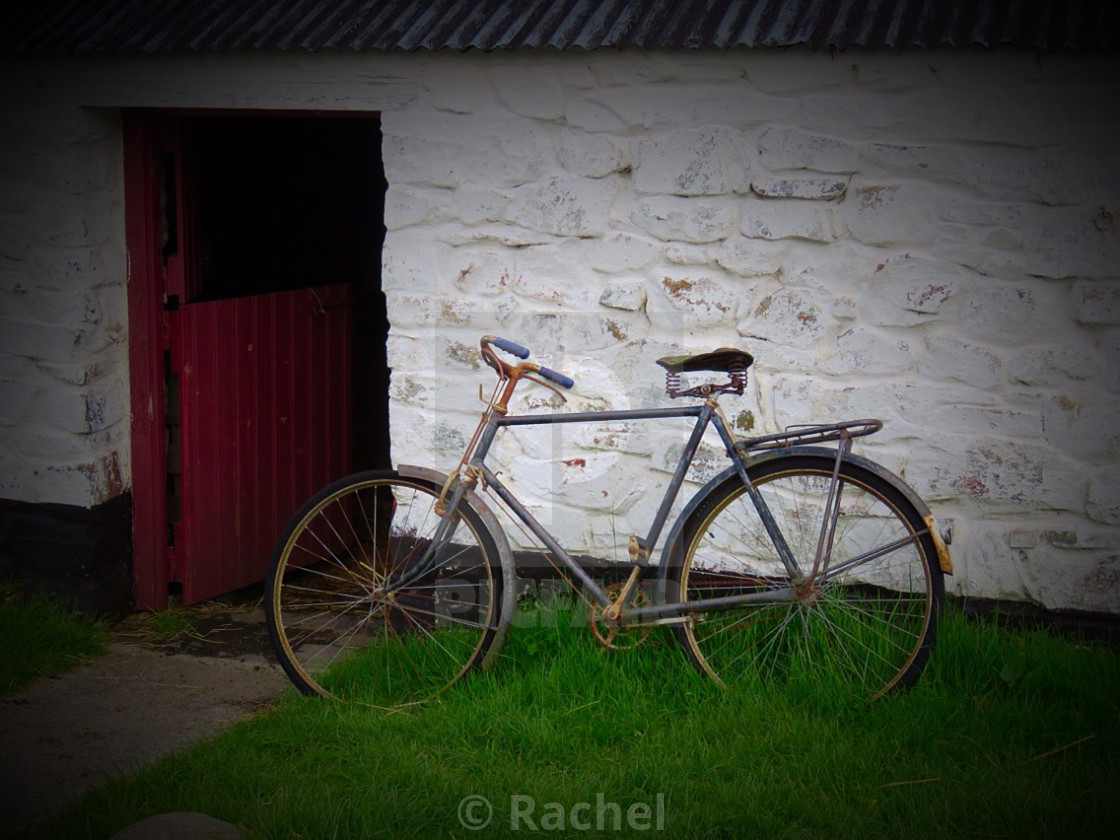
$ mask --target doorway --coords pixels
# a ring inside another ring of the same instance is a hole
[[[388,373],[385,360],[386,319],[380,285],[385,183],[380,154],[380,124],[376,115],[347,116],[290,114],[141,112],[125,116],[126,214],[129,250],[130,362],[133,391],[134,576],[137,606],[161,607],[172,594],[191,604],[262,580],[271,548],[285,522],[313,490],[351,471],[388,465]]]

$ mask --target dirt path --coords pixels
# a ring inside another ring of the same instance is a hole
[[[287,690],[289,684],[272,659],[260,610],[223,606],[187,610],[192,629],[167,640],[156,640],[144,625],[145,616],[132,616],[113,629],[109,653],[59,677],[39,680],[21,694],[0,699],[0,754],[6,771],[0,789],[0,839],[55,813],[64,801],[95,787],[112,775],[129,771],[211,735],[270,703]]]

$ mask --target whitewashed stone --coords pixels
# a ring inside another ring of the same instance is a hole
[[[728,271],[743,277],[763,277],[776,275],[782,269],[788,246],[784,243],[773,243],[746,237],[731,237],[720,244],[712,253],[714,261],[721,267]]]
[[[1083,385],[1076,388],[1068,388],[1047,396],[1042,402],[1042,413],[1047,442],[1056,451],[1073,454],[1091,463],[1120,457],[1120,425],[1116,424],[1120,412],[1120,397],[1108,396],[1086,389]]]
[[[849,179],[832,177],[821,174],[800,174],[789,172],[778,172],[756,173],[751,183],[751,190],[763,198],[791,198],[829,200],[842,198],[847,189]]]
[[[750,198],[744,201],[741,232],[748,237],[768,240],[801,239],[825,243],[835,241],[838,237],[838,228],[833,205],[811,200],[799,199],[776,200],[761,198]]]
[[[859,147],[861,167],[871,171],[879,170],[884,173],[954,184],[967,182],[969,170],[965,150],[948,143],[933,145],[917,143],[888,143],[870,142]]]
[[[997,387],[1002,381],[1004,364],[1000,357],[978,343],[962,341],[954,336],[930,336],[926,342],[925,352],[919,354],[918,371],[929,379],[960,381],[971,388],[986,390]]]
[[[1093,521],[1113,526],[1120,526],[1120,476],[1115,469],[1110,468],[1096,471],[1090,479],[1087,497],[1086,510],[1088,517]]]
[[[655,325],[666,308],[678,313],[686,325],[708,327],[733,324],[738,305],[736,287],[724,278],[711,274],[675,273],[663,275],[656,285],[658,293],[649,297],[647,301],[647,310]],[[676,323],[676,319],[671,317],[668,323]]]
[[[554,67],[529,66],[520,63],[500,65],[487,73],[501,101],[513,112],[522,116],[546,120],[556,120],[564,114],[564,95],[562,86]]]
[[[1114,282],[1105,284],[1101,283],[1092,284],[1082,283],[1075,285],[1072,291],[1072,302],[1076,319],[1082,324],[1098,324],[1115,325],[1120,324],[1120,279]]]
[[[829,325],[826,305],[823,296],[808,289],[792,289],[769,286],[771,292],[765,293],[768,286],[762,286],[755,291],[764,293],[753,308],[742,317],[737,326],[738,333],[745,337],[758,336],[774,344],[798,347],[810,347],[825,334]]]
[[[628,144],[606,134],[575,130],[568,128],[557,131],[554,141],[557,158],[564,169],[576,175],[597,178],[629,170],[633,164]]]
[[[839,205],[845,226],[852,238],[865,244],[875,246],[910,245],[933,242],[937,228],[930,187],[909,182],[877,184],[852,183],[844,199]]]
[[[638,228],[663,241],[680,241],[698,243],[714,242],[728,238],[735,232],[738,224],[737,208],[732,200],[724,198],[660,196],[641,199],[635,203],[629,218]]]
[[[639,142],[639,153],[633,176],[634,187],[639,193],[689,196],[716,195],[743,190],[750,182],[749,163],[739,158],[740,136],[724,128],[705,127],[694,129],[682,129],[654,136]]]
[[[846,329],[836,336],[834,348],[819,361],[820,369],[823,373],[840,376],[850,376],[857,373],[868,375],[900,375],[916,369],[922,346],[911,339],[856,326]]]
[[[506,220],[545,233],[561,236],[602,236],[608,229],[608,215],[616,187],[612,181],[605,179],[574,178],[555,175],[541,183],[529,184],[517,189],[506,212]]]
[[[850,174],[857,170],[859,156],[858,149],[848,142],[834,138],[807,133],[796,129],[769,127],[762,132],[758,141],[759,158],[762,165],[771,172],[783,170],[812,170],[819,173],[837,173]]]
[[[608,308],[630,311],[639,311],[644,307],[647,297],[645,282],[641,280],[620,280],[608,283],[599,299],[599,303]]]
[[[650,266],[661,255],[661,245],[646,238],[627,233],[612,233],[606,237],[596,240],[588,256],[589,264],[595,269],[606,274],[619,274],[637,270]]]
[[[879,325],[908,327],[953,317],[957,311],[963,288],[970,282],[969,276],[957,266],[938,260],[912,257],[908,254],[892,254],[884,257],[872,267],[859,295],[860,308],[872,322]]]
[[[1036,386],[1064,385],[1072,381],[1096,380],[1105,373],[1106,367],[1100,352],[1093,348],[1091,342],[1085,342],[1085,346],[1058,346],[1030,347],[1016,351],[1007,364],[1010,379],[1025,385]],[[1071,335],[1069,340],[1077,340],[1076,336]]]
[[[1006,283],[989,278],[978,278],[978,282],[961,291],[962,302],[959,308],[959,329],[966,336],[1003,345],[1030,344],[1040,339],[1052,340],[1066,331],[1070,322],[1064,317],[1063,308],[1059,308],[1060,294],[1058,290],[1036,285]]]

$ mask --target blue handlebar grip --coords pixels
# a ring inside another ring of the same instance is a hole
[[[541,376],[565,388],[569,389],[574,386],[574,380],[562,374],[542,366],[538,371]]]
[[[495,337],[492,343],[502,350],[522,359],[529,358],[530,352],[528,349],[516,343],[500,337]]]

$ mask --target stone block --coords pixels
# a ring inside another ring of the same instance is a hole
[[[1063,335],[1071,323],[1065,315],[1063,290],[1058,285],[1029,284],[1025,282],[1009,283],[992,278],[977,278],[960,291],[961,301],[958,312],[958,330],[961,335],[989,343],[1012,347],[1035,344],[1038,340]]]
[[[936,223],[929,185],[909,182],[874,184],[863,182],[850,185],[844,200],[838,205],[841,210],[842,220],[850,236],[863,244],[877,246],[923,244],[933,242],[940,234],[940,228]]]
[[[733,325],[738,305],[737,287],[726,279],[710,273],[704,274],[689,272],[661,276],[657,284],[659,294],[651,297],[647,303],[647,309],[656,326],[658,314],[666,308],[679,313],[686,325],[712,327],[718,325]],[[676,318],[670,318],[670,323],[676,323]]]
[[[1067,340],[1071,343],[1059,346],[1029,347],[1018,350],[1012,355],[1007,366],[1009,378],[1024,385],[1045,387],[1067,385],[1072,381],[1095,380],[1107,371],[1101,355],[1091,343],[1071,333]]]
[[[1115,325],[1120,324],[1120,279],[1110,283],[1078,283],[1073,287],[1071,296],[1075,319],[1082,324],[1094,324]]]
[[[0,425],[10,427],[33,419],[28,409],[38,389],[32,382],[6,379],[0,381]]]
[[[658,196],[640,199],[633,207],[630,214],[630,221],[643,231],[663,241],[678,241],[698,243],[714,242],[726,239],[737,231],[739,220],[738,208],[732,199],[717,197],[699,197]]]
[[[555,120],[564,115],[564,97],[562,85],[553,66],[534,66],[528,63],[517,64],[516,68],[503,63],[487,74],[496,91],[499,98],[510,110],[521,116],[544,120]]]
[[[850,174],[856,171],[859,165],[859,147],[839,139],[808,133],[793,128],[769,127],[763,131],[758,140],[759,162],[770,172],[785,170],[811,170],[817,173]]]
[[[85,333],[80,325],[70,326],[55,325],[17,321],[6,318],[0,318],[0,352],[22,357],[53,362],[69,362],[79,357]]]
[[[970,440],[957,451],[946,451],[930,482],[931,493],[938,498],[971,498],[973,504],[989,505],[988,514],[995,510],[1014,510],[1042,506],[1055,510],[1078,511],[1083,509],[1088,479],[1082,464],[1045,449],[1008,440],[979,437]]]
[[[516,190],[505,215],[506,221],[521,225],[531,230],[559,236],[593,237],[606,235],[609,227],[608,216],[617,185],[612,179],[592,179],[555,175],[542,182],[524,185]]]
[[[607,236],[592,243],[588,258],[590,266],[598,271],[611,275],[635,271],[648,267],[657,260],[661,253],[662,246],[646,238],[627,233],[612,233]]]
[[[1040,541],[1038,531],[1034,529],[1013,529],[1008,534],[1008,542],[1010,547],[1014,549],[1028,549],[1037,547]]]
[[[864,327],[852,327],[836,335],[834,346],[818,364],[821,373],[843,377],[850,377],[856,374],[865,375],[888,375],[899,376],[917,368],[922,349],[920,342]]]
[[[598,300],[601,305],[609,308],[635,312],[644,308],[647,297],[645,281],[632,279],[613,281],[609,282]]]
[[[568,128],[559,130],[554,134],[553,141],[557,158],[563,168],[574,175],[596,178],[604,177],[611,174],[628,171],[633,165],[629,144],[604,133],[595,133]]]
[[[1106,469],[1094,471],[1089,481],[1086,508],[1086,512],[1090,520],[1110,526],[1120,526],[1120,473],[1110,467]]]
[[[959,146],[948,143],[940,145],[905,143],[881,143],[873,142],[860,146],[860,168],[864,171],[881,170],[884,174],[897,175],[945,184],[963,184],[968,182],[969,172],[964,151]]]
[[[748,83],[730,82],[719,84],[699,84],[668,80],[604,87],[597,91],[593,101],[598,102],[630,129],[672,129],[681,125],[742,126],[760,125],[770,122],[790,122],[799,110],[799,102],[759,95]]]
[[[491,96],[491,87],[482,68],[461,62],[452,72],[429,75],[430,101],[434,108],[459,114],[471,114],[484,105]]]
[[[774,276],[782,270],[788,247],[786,243],[771,242],[740,236],[729,238],[712,251],[714,261],[721,267],[739,276],[750,278]]]
[[[1098,176],[1093,166],[1086,164],[1070,153],[1063,154],[1061,146],[1054,149],[1017,148],[1003,146],[995,147],[982,145],[968,145],[967,158],[962,173],[967,173],[971,186],[984,195],[996,201],[1024,202],[1049,206],[1084,205],[1090,200]]]
[[[591,132],[610,131],[625,131],[628,127],[621,117],[603,103],[597,99],[597,93],[591,93],[572,97],[567,104],[565,114],[565,120],[570,126]]]
[[[917,370],[926,377],[927,381],[958,381],[976,390],[987,391],[998,386],[1002,380],[1004,363],[999,356],[980,344],[961,340],[951,335],[935,335],[927,338],[925,352],[920,354]]]
[[[80,195],[76,195],[59,191],[45,191],[35,198],[32,213],[39,238],[50,246],[62,248],[79,248],[105,244],[110,238],[118,216],[106,190]]]
[[[768,283],[754,290],[758,301],[749,309],[741,309],[741,317],[737,325],[737,332],[744,337],[757,336],[776,346],[808,348],[824,335],[828,327],[827,307],[823,295],[808,289],[788,289]]]
[[[848,187],[848,177],[837,178],[821,174],[801,174],[793,172],[777,172],[755,173],[750,187],[754,193],[765,198],[790,198],[824,200],[830,200],[842,198]]]
[[[799,239],[825,243],[835,241],[838,237],[837,217],[832,204],[802,199],[775,200],[762,198],[752,198],[744,201],[741,231],[745,237],[768,240]]]
[[[908,327],[950,318],[956,313],[960,300],[974,279],[957,265],[940,260],[892,254],[863,269],[865,279],[860,283],[857,273],[856,281],[862,288],[858,298],[862,312],[871,322],[881,326]]]
[[[39,150],[34,156],[33,170],[37,183],[48,189],[78,195],[108,188],[114,188],[119,177],[120,157],[120,148],[109,144],[83,145]]]
[[[431,232],[418,229],[407,229],[398,231],[389,231],[385,238],[382,256],[382,288],[386,293],[397,290],[410,291],[433,288],[443,274],[442,264],[446,259],[456,272],[463,268],[450,261],[450,248],[432,240]],[[394,315],[390,310],[390,321]]]
[[[1081,386],[1076,388],[1067,388],[1043,398],[1042,414],[1047,443],[1055,450],[1095,462],[1120,457],[1120,428],[1115,420],[1120,414],[1120,398]]]
[[[749,164],[740,154],[741,135],[726,128],[704,127],[683,129],[657,134],[640,142],[638,158],[633,175],[634,186],[639,193],[690,196],[715,195],[744,190],[750,183]]]
[[[430,224],[443,218],[447,190],[429,190],[404,184],[391,184],[386,193],[384,215],[386,230],[393,231],[416,225]]]

